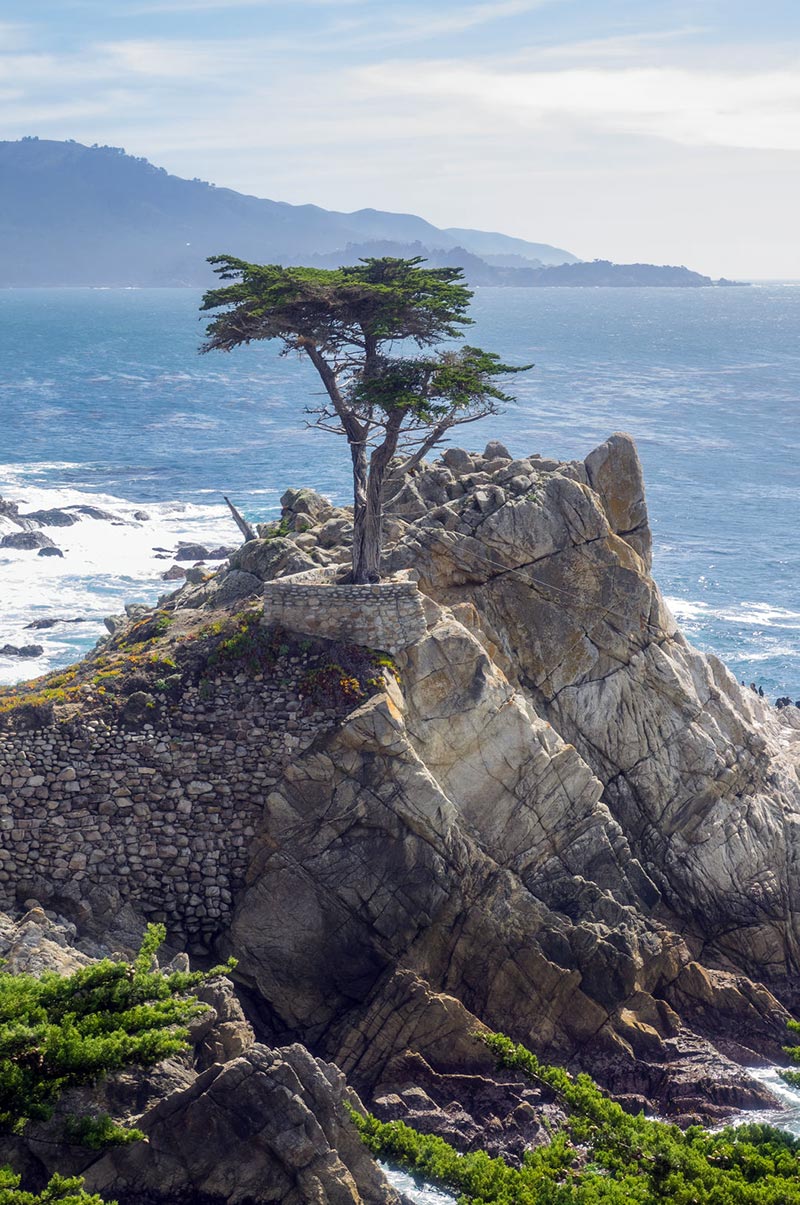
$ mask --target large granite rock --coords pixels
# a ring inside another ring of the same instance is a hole
[[[315,567],[315,562],[305,554],[292,540],[282,537],[267,538],[247,542],[229,557],[230,568],[252,575],[261,581],[271,580],[304,571]]]
[[[650,543],[639,462],[631,439],[617,435],[588,456],[585,465],[553,465],[509,478],[501,468],[487,484],[417,520],[387,557],[390,568],[415,567],[424,592],[446,606],[470,602],[490,640],[500,649],[500,661],[540,717],[573,746],[602,785],[602,798],[648,878],[657,886],[678,927],[705,944],[705,956],[760,977],[778,979],[798,967],[798,880],[792,869],[800,851],[800,791],[797,743],[787,738],[787,722],[748,691],[744,693],[716,657],[699,655],[684,640],[649,573]]]
[[[493,444],[482,455],[449,448],[442,462],[422,468],[396,492],[387,524],[386,570],[414,569],[424,596],[426,632],[398,656],[373,695],[323,728],[285,764],[252,767],[264,788],[264,808],[219,946],[235,954],[272,1046],[300,1039],[319,1057],[335,1060],[367,1102],[380,1101],[385,1115],[414,1117],[469,1146],[483,1133],[509,1134],[507,1150],[534,1140],[541,1118],[519,1087],[500,1080],[476,1034],[484,1024],[510,1033],[546,1057],[591,1071],[635,1108],[648,1104],[672,1115],[718,1117],[771,1099],[741,1066],[781,1056],[791,983],[798,964],[799,724],[740,689],[718,661],[689,648],[650,575],[650,537],[639,461],[630,438],[617,434],[580,463],[510,457]],[[249,542],[231,556],[231,569],[174,595],[175,620],[219,604],[227,595],[346,554],[348,516],[291,494],[286,506],[304,531]],[[185,1106],[204,1120],[227,1085],[249,1085],[285,1063],[243,1049],[229,1081],[217,1076],[193,1084]],[[267,1131],[256,1114],[247,1118],[246,1139],[262,1149]],[[154,1120],[173,1143],[174,1104]],[[209,1193],[219,1191],[215,1170],[207,1169]]]
[[[273,1051],[257,1043],[241,1056],[222,1065],[214,1064],[182,1091],[172,1093],[143,1116],[138,1123],[148,1141],[109,1152],[85,1170],[86,1188],[127,1205],[190,1202],[205,1205],[278,1203],[288,1205],[400,1205],[400,1199],[367,1152],[345,1110],[345,1102],[359,1108],[358,1098],[346,1088],[344,1077],[335,1067],[316,1060],[300,1045]]]
[[[483,1021],[564,1062],[574,1059],[669,1109],[685,1096],[686,1065],[704,1065],[740,1104],[765,1102],[764,1091],[683,1022],[663,997],[693,956],[678,931],[652,916],[660,895],[604,801],[602,784],[579,755],[537,713],[526,693],[498,670],[478,638],[447,611],[428,603],[429,633],[398,658],[400,688],[394,680],[292,764],[267,799],[264,820],[229,937],[242,971],[284,1026],[336,1060],[365,1094],[392,1092],[393,1067],[413,1052],[437,1074],[492,1075],[472,1034]],[[767,991],[754,1003],[726,984],[734,1012],[747,1017],[755,1041],[777,1053],[787,1016]],[[705,1010],[714,1011],[713,989]]]

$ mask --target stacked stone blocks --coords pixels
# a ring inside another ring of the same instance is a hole
[[[395,654],[420,639],[427,630],[421,595],[415,581],[407,579],[360,585],[338,584],[331,581],[332,570],[313,570],[269,582],[264,589],[264,624],[276,624],[297,633],[358,644]]]
[[[138,731],[120,721],[96,716],[32,731],[5,730],[0,736],[0,908],[12,909],[33,896],[49,907],[68,912],[70,903],[101,911],[126,902],[149,919],[164,921],[171,933],[195,946],[207,946],[226,924],[253,853],[254,838],[261,825],[265,799],[290,762],[340,719],[335,709],[306,712],[300,685],[315,662],[300,653],[280,667],[280,677],[215,674],[199,686],[185,685],[178,706]]]

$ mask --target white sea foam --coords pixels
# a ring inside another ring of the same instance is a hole
[[[427,1185],[421,1187],[417,1185],[413,1178],[405,1172],[382,1165],[387,1178],[394,1187],[419,1205],[455,1205],[455,1198]]]
[[[177,501],[152,504],[134,503],[114,495],[90,493],[76,488],[54,488],[33,484],[31,479],[67,465],[28,466],[12,480],[1,480],[0,494],[24,503],[22,511],[90,505],[115,515],[117,522],[82,517],[73,526],[44,528],[64,554],[63,558],[38,556],[35,551],[0,550],[0,645],[42,644],[45,652],[37,659],[0,658],[0,683],[6,684],[37,676],[80,655],[105,632],[103,617],[121,611],[126,602],[152,602],[175,586],[161,581],[161,574],[173,563],[170,554],[180,540],[196,542],[211,548],[236,545],[240,538],[223,501],[202,505]],[[60,625],[52,629],[34,630],[25,627],[36,618],[80,618],[86,622]],[[146,512],[150,518],[138,522],[133,516],[136,511]]]
[[[772,1125],[789,1132],[796,1136],[800,1136],[800,1090],[791,1087],[783,1082],[774,1066],[751,1069],[749,1074],[769,1089],[781,1104],[781,1109],[750,1111],[742,1114],[736,1120],[745,1123],[760,1123]]]
[[[668,596],[665,600],[676,619],[689,623],[711,620],[764,628],[771,627],[793,630],[800,630],[800,612],[766,603],[745,601],[732,606],[714,608],[705,602],[697,600],[689,600]]]

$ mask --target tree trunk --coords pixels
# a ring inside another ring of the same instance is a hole
[[[244,536],[247,542],[257,539],[258,537],[256,530],[244,518],[228,497],[223,495],[224,499],[227,504],[238,527]]]
[[[382,520],[383,516],[382,493],[384,470],[376,472],[371,464],[367,481],[366,504],[364,508],[363,531],[358,550],[359,554],[358,565],[356,564],[354,544],[353,582],[380,582],[380,563],[382,547]]]
[[[380,565],[382,545],[383,487],[386,470],[395,453],[405,411],[396,409],[390,413],[383,442],[373,450],[365,483],[363,513],[357,505],[354,520],[353,568],[352,579],[354,583],[380,582]],[[364,467],[366,470],[366,455],[364,451]]]
[[[354,528],[352,554],[352,582],[358,584],[363,584],[370,581],[367,559],[367,512],[368,490],[368,466],[366,448],[364,442],[350,444],[353,469],[354,511]]]

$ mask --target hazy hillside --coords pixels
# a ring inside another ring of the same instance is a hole
[[[0,287],[57,286],[207,286],[215,280],[206,260],[210,254],[228,252],[253,261],[336,266],[370,255],[423,256],[433,266],[461,266],[470,285],[532,287],[638,286],[703,287],[715,282],[689,269],[645,264],[619,265],[599,260],[584,263],[565,250],[492,232],[456,228],[440,229],[414,215],[363,209],[349,214],[253,197],[198,180],[185,180],[119,149],[26,138],[16,142],[0,142]]]
[[[496,232],[486,232],[452,227],[446,229],[444,233],[452,237],[457,243],[491,263],[497,260],[510,266],[514,264],[522,264],[526,261],[537,260],[544,266],[580,262],[577,257],[564,250],[544,244],[535,243]]]
[[[27,139],[0,143],[0,285],[204,285],[211,279],[205,257],[224,250],[261,261],[302,262],[374,240],[388,240],[400,246],[419,242],[426,250],[451,249],[459,243],[471,250],[470,237],[503,241],[504,237],[460,230],[458,239],[415,216],[364,209],[351,214],[336,213],[311,205],[299,206],[248,196],[198,180],[185,180],[112,147],[86,147],[77,143]],[[528,263],[575,261],[573,256],[550,247],[509,239],[516,254],[528,247]]]

